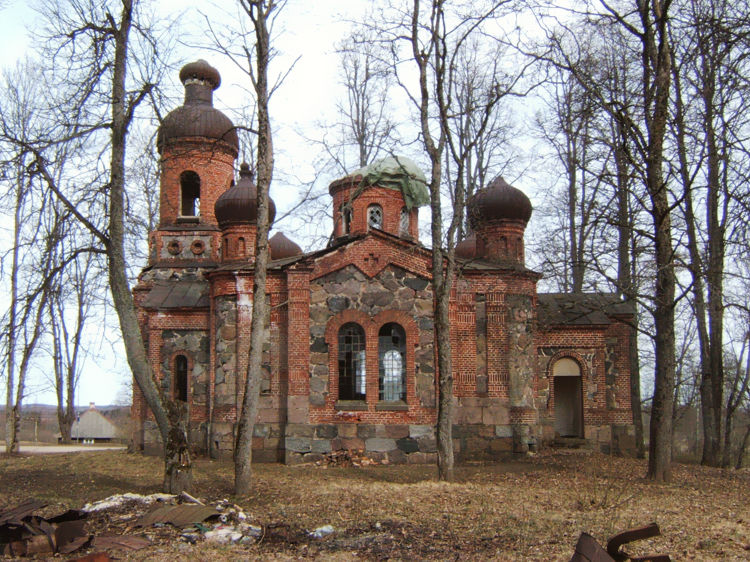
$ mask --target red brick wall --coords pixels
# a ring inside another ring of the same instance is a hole
[[[190,170],[196,172],[200,178],[200,224],[217,225],[214,213],[214,205],[219,196],[229,188],[234,176],[234,149],[230,149],[225,143],[198,138],[192,141],[186,140],[179,143],[170,143],[164,147],[161,160],[160,215],[160,227],[176,224],[180,215],[181,195],[180,175],[185,171]]]
[[[374,186],[366,188],[355,197],[361,176],[355,178],[349,177],[333,182],[330,187],[330,192],[333,197],[334,225],[334,235],[338,237],[347,234],[344,230],[344,224],[342,210],[345,204],[349,204],[352,211],[349,234],[361,234],[368,230],[367,210],[370,205],[379,205],[383,212],[383,230],[396,236],[401,236],[400,227],[400,220],[401,212],[405,205],[403,194],[398,190]],[[409,222],[408,237],[418,241],[418,208],[414,207],[409,212]]]

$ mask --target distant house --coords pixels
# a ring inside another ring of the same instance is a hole
[[[92,402],[87,410],[78,415],[72,426],[71,435],[72,441],[85,444],[106,443],[113,441],[117,435],[117,427],[100,412],[96,408],[94,403]]]

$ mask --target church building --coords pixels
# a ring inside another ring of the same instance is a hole
[[[334,229],[328,247],[308,254],[280,231],[271,236],[267,294],[271,310],[264,351],[260,406],[252,444],[255,461],[311,462],[333,451],[348,450],[391,463],[428,463],[436,460],[437,379],[430,249],[419,243],[418,207],[428,201],[423,175],[409,159],[392,156],[329,184]],[[603,451],[628,452],[633,448],[629,355],[633,306],[610,294],[538,294],[539,274],[525,267],[524,232],[533,210],[527,196],[498,177],[468,200],[467,211],[473,233],[457,246],[458,276],[449,302],[454,384],[453,446],[458,460],[489,459],[536,449],[558,440],[572,440]],[[149,235],[149,260],[133,292],[151,365],[165,393],[185,403],[189,418],[191,444],[198,453],[231,456],[248,363],[257,221],[256,188],[246,163],[234,175],[239,143],[233,123],[211,104],[220,82],[219,72],[203,60],[183,66],[179,76],[185,87],[185,103],[167,115],[158,131],[157,144],[161,159],[159,226]],[[158,431],[137,387],[134,392],[135,445],[154,452],[160,448]]]

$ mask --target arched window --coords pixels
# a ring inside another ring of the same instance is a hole
[[[246,253],[246,243],[244,237],[239,237],[238,240],[238,257],[245,257]]]
[[[376,205],[370,205],[367,210],[368,216],[368,227],[373,228],[382,229],[383,221],[383,215],[382,206],[374,204]]]
[[[406,372],[406,342],[405,331],[399,324],[389,323],[382,326],[379,332],[378,345],[379,371],[379,400],[384,401],[394,401],[405,400],[406,394],[405,376]]]
[[[342,210],[343,234],[349,234],[351,227],[352,211],[348,204],[342,205]]]
[[[175,379],[174,388],[174,399],[186,402],[188,401],[188,359],[183,355],[176,355],[174,362],[174,375]]]
[[[347,323],[340,328],[338,334],[339,400],[364,400],[366,396],[365,351],[365,334],[363,328],[355,323]]]
[[[409,233],[410,220],[408,208],[404,207],[401,209],[400,216],[399,231],[401,235],[408,235]]]
[[[181,216],[190,217],[195,217],[200,216],[200,177],[196,172],[187,170],[180,175],[181,195]]]

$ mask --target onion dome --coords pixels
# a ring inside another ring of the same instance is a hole
[[[507,183],[502,177],[498,176],[485,188],[480,190],[469,199],[467,207],[468,216],[472,229],[480,225],[496,221],[506,220],[521,221],[527,224],[532,214],[531,202],[523,192]]]
[[[455,254],[457,257],[469,260],[477,258],[477,245],[476,234],[472,231],[466,238],[456,245],[455,250]]]
[[[215,216],[220,227],[224,229],[231,226],[240,225],[257,224],[258,213],[257,204],[257,188],[253,181],[253,174],[247,163],[241,163],[240,178],[238,182],[222,194],[217,200],[214,206]],[[269,196],[269,225],[273,223],[276,211],[274,201]]]
[[[275,260],[298,256],[303,254],[301,247],[287,237],[281,232],[277,232],[274,236],[269,239],[269,247],[271,254],[271,258]]]
[[[165,145],[185,138],[198,137],[220,140],[228,145],[235,158],[238,153],[239,143],[235,127],[229,118],[213,106],[213,91],[219,87],[221,80],[219,72],[204,60],[199,60],[182,67],[179,75],[185,89],[184,104],[168,114],[160,126],[157,137],[157,148],[161,154]]]

